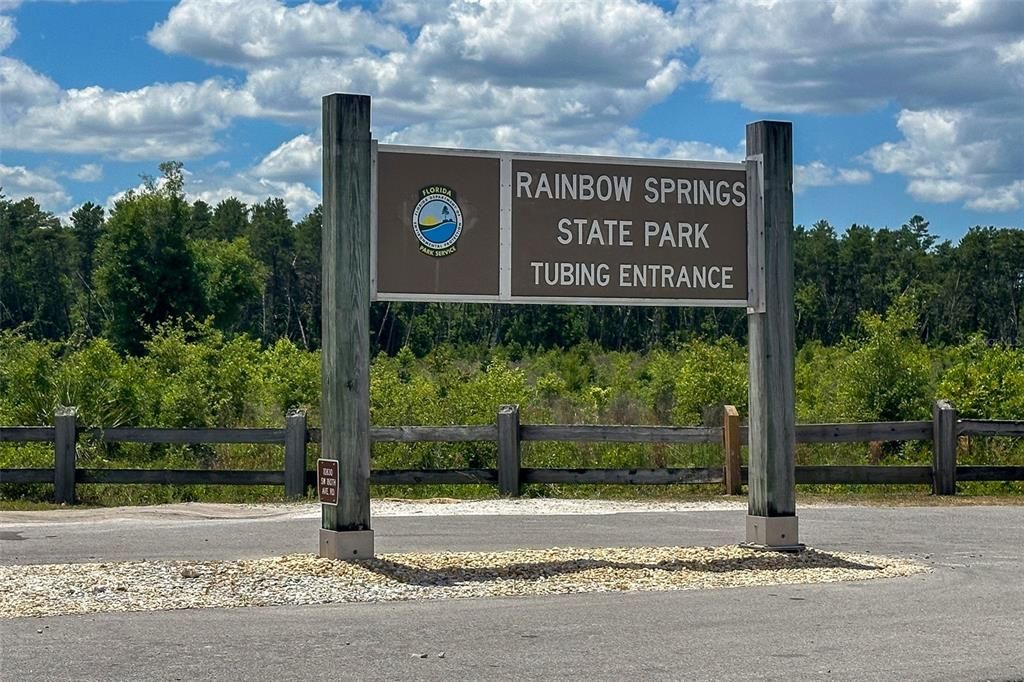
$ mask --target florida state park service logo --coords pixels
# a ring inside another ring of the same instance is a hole
[[[456,243],[462,233],[463,225],[463,216],[453,189],[442,185],[433,185],[420,190],[420,199],[412,214],[412,227],[420,243],[419,249],[422,253],[436,257],[448,256],[456,251]]]

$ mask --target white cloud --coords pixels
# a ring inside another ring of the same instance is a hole
[[[907,190],[911,196],[922,201],[949,202],[965,200],[966,208],[985,211],[1012,211],[1020,206],[1018,189],[1023,183],[1019,177],[1024,171],[1024,136],[1019,119],[969,108],[900,111],[896,125],[905,138],[898,142],[886,142],[867,151],[863,157],[880,173],[899,173],[908,178]]]
[[[217,150],[216,133],[227,128],[235,117],[249,115],[255,111],[251,98],[228,82],[213,78],[202,82],[157,83],[131,91],[115,91],[96,86],[64,90],[55,81],[16,59],[0,55],[0,147],[34,152],[91,153],[124,160],[182,159],[205,155]],[[0,15],[0,44],[17,33],[11,17]]]
[[[321,142],[309,135],[303,134],[285,142],[265,156],[251,172],[258,177],[274,180],[308,180],[312,178],[319,178],[321,171]]]
[[[452,0],[382,0],[378,14],[381,18],[407,26],[419,27],[436,17],[441,16],[450,4]]]
[[[961,104],[1003,96],[1008,72],[992,62],[992,50],[1019,41],[1024,28],[1024,11],[1018,1],[970,3],[945,0],[906,0],[895,4],[886,0],[833,0],[829,2],[767,2],[756,0],[725,0],[688,9],[697,29],[692,34],[700,54],[697,71],[712,84],[713,92],[720,99],[735,100],[752,109],[789,112],[858,111],[896,101],[911,109]]]
[[[17,36],[17,31],[14,25],[13,19],[7,15],[0,15],[0,51],[4,50],[12,44]]]
[[[68,173],[68,177],[83,182],[95,182],[101,180],[103,176],[103,169],[101,165],[94,163],[88,163],[80,166]]]
[[[901,110],[897,124],[904,139],[875,146],[863,155],[877,172],[904,174],[910,195],[922,201],[960,201],[977,210],[992,210],[1014,204],[1000,188],[1011,187],[1024,174],[1024,146],[1020,121],[1024,119],[1024,40],[1024,4],[1018,0],[902,0],[833,0],[829,2],[779,2],[756,0],[726,0],[714,3],[693,3],[680,10],[694,23],[694,44],[700,55],[693,71],[710,83],[715,98],[735,101],[752,110],[778,112],[856,112],[895,104]]]
[[[959,200],[972,193],[971,187],[964,183],[956,180],[936,178],[912,179],[908,185],[908,192],[917,199],[924,201],[939,203],[945,203]]]
[[[529,148],[677,156],[695,143],[643,139],[628,122],[672,93],[689,75],[678,53],[685,36],[678,17],[639,0],[603,0],[591,3],[550,3],[534,0],[433,3],[414,7],[406,2],[387,2],[376,17],[363,10],[311,4],[288,7],[276,1],[202,3],[184,0],[149,34],[150,42],[161,49],[242,67],[248,74],[241,90],[222,82],[157,84],[125,93],[96,87],[66,91],[12,59],[12,68],[28,72],[18,82],[27,83],[36,75],[35,88],[20,87],[22,105],[8,117],[0,142],[10,148],[98,154],[124,160],[190,158],[218,151],[218,136],[237,116],[258,116],[316,126],[322,94],[330,91],[369,92],[374,96],[374,131],[384,139],[495,148],[525,145]],[[262,161],[254,175],[269,181],[310,181],[319,145],[307,136],[292,141]],[[410,38],[386,21],[412,22],[419,32]],[[724,153],[709,147],[698,151],[714,154]]]
[[[794,191],[800,193],[811,187],[857,184],[865,184],[873,180],[870,172],[861,169],[839,168],[830,166],[817,159],[808,164],[794,166]]]
[[[309,2],[289,8],[276,0],[184,0],[170,11],[166,21],[154,27],[149,34],[150,44],[166,52],[185,54],[218,64],[244,65],[291,57],[336,55],[351,56],[367,52],[370,47],[384,50],[403,49],[406,45],[405,36],[400,30],[382,23],[360,8],[342,8],[335,4],[321,5]]]
[[[981,211],[1004,212],[1019,210],[1024,206],[1024,181],[1019,180],[984,192],[966,203],[969,208]]]
[[[1019,64],[1024,63],[1024,39],[1013,43],[997,46],[996,51],[1000,61],[1006,64]]]
[[[27,197],[33,197],[40,206],[47,210],[56,210],[67,206],[71,199],[59,182],[39,172],[31,170],[23,166],[9,166],[0,164],[0,186],[4,195],[12,199],[17,200]]]
[[[159,159],[188,159],[208,154],[219,148],[213,134],[228,126],[234,116],[246,113],[249,99],[240,95],[229,85],[217,80],[208,80],[201,83],[156,84],[127,92],[107,90],[97,86],[63,91],[56,100],[29,105],[0,131],[0,141],[6,148],[38,151],[47,150],[76,153],[98,153],[108,157],[126,160]]]
[[[869,149],[861,158],[875,172],[904,175],[910,195],[926,201],[960,201],[974,210],[1013,210],[1024,165],[1024,146],[1019,123],[1024,117],[1024,4],[1018,0],[833,0],[817,2],[762,0],[682,0],[673,12],[645,0],[554,1],[550,0],[382,0],[373,10],[339,2],[290,5],[278,0],[181,0],[148,35],[151,46],[241,70],[242,85],[224,81],[158,84],[124,93],[96,87],[67,91],[19,61],[0,56],[0,143],[4,148],[95,154],[124,160],[190,159],[217,151],[223,134],[238,117],[259,117],[302,126],[310,134],[319,126],[321,97],[328,92],[363,92],[372,95],[375,136],[390,142],[679,158],[737,159],[742,152],[692,141],[648,138],[634,127],[636,118],[692,80],[706,80],[714,96],[760,112],[850,112],[886,106],[900,110],[897,138]],[[254,197],[278,185],[298,202],[310,202],[319,172],[319,136],[306,134],[288,140],[253,167],[220,183]],[[812,161],[797,169],[797,188],[870,182],[871,172],[831,161]],[[0,45],[14,39],[14,23],[0,19]]]
[[[588,2],[551,2],[547,0],[518,0],[514,2],[495,1],[453,3],[444,19],[424,25],[412,49],[412,59],[418,74],[444,73],[459,80],[478,78],[494,83],[525,85],[586,82],[612,87],[634,88],[664,70],[671,61],[670,57],[684,42],[684,33],[672,16],[653,5],[625,0],[592,0]]]
[[[611,135],[652,104],[666,98],[688,75],[678,53],[684,37],[676,17],[639,0],[557,3],[532,0],[435,3],[414,8],[408,2],[386,2],[375,20],[419,22],[414,40],[379,40],[378,50],[362,50],[364,37],[348,53],[314,43],[282,40],[300,13],[314,11],[307,5],[291,8],[266,0],[256,7],[255,16],[275,18],[252,20],[249,3],[221,3],[213,13],[190,1],[180,6],[151,35],[152,43],[164,49],[189,49],[189,54],[208,60],[230,61],[248,71],[244,86],[261,116],[314,126],[318,123],[321,96],[329,92],[366,92],[374,97],[374,131],[383,136],[424,124],[495,145],[494,129],[511,127],[552,144],[585,142]],[[218,52],[205,43],[188,43],[183,36],[194,34],[231,43]],[[368,19],[361,10],[348,13],[330,5],[331,20]],[[272,61],[257,59],[254,45],[261,45],[260,52],[278,56]],[[389,31],[375,30],[366,35],[389,36]],[[171,45],[166,37],[172,33],[181,39]]]
[[[6,126],[11,125],[24,115],[30,107],[54,103],[58,101],[61,91],[59,86],[51,79],[35,71],[20,61],[0,55],[0,122]]]

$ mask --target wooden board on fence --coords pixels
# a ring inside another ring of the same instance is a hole
[[[520,479],[522,483],[567,484],[645,484],[662,485],[678,483],[721,483],[724,478],[722,468],[710,468],[635,469],[567,469],[525,468],[521,470]]]
[[[1024,437],[1024,420],[986,420],[960,419],[956,428],[959,435],[995,436],[1009,436]]]
[[[1024,481],[1024,466],[998,466],[970,465],[970,466],[956,466],[956,480],[961,481]]]
[[[283,444],[286,430],[278,428],[150,428],[118,427],[105,429],[84,429],[80,431],[81,435],[110,443],[121,442],[146,443],[192,444],[208,443]]]
[[[76,483],[97,484],[151,484],[176,485],[284,485],[284,472],[280,470],[204,470],[200,469],[186,470],[156,469],[90,469],[77,469],[76,474]]]
[[[932,421],[910,421],[904,422],[823,423],[819,424],[796,424],[796,442],[801,443],[828,443],[881,441],[932,440]]]
[[[930,484],[932,480],[932,472],[930,466],[869,466],[865,465],[845,466],[832,465],[822,466],[795,466],[795,479],[797,484]]]
[[[450,484],[493,484],[498,483],[498,473],[496,469],[475,468],[469,469],[411,470],[376,470],[371,472],[370,479],[371,484],[378,485]]]
[[[722,439],[722,427],[682,427],[660,426],[604,425],[522,425],[520,439],[526,441],[567,441],[590,442],[676,443],[686,444],[720,443]]]
[[[0,442],[54,442],[54,427],[12,426],[14,427],[0,427]]]
[[[54,469],[32,468],[6,468],[0,470],[0,483],[9,484],[54,483]]]

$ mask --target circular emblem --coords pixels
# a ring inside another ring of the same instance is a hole
[[[463,216],[456,199],[455,192],[446,186],[434,185],[420,190],[420,199],[412,212],[412,227],[420,243],[420,251],[428,255],[438,257],[450,255],[456,251],[456,243],[462,233],[463,225]]]

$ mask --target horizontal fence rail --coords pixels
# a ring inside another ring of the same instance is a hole
[[[933,424],[929,421],[910,421],[908,422],[875,422],[828,424],[796,424],[796,443],[829,443],[852,442],[930,440],[931,441]]]
[[[748,432],[734,407],[726,406],[722,426],[555,425],[519,424],[519,406],[501,406],[495,424],[481,425],[371,427],[370,441],[400,443],[435,442],[490,442],[498,444],[497,468],[372,470],[369,481],[374,485],[471,484],[497,485],[502,494],[519,495],[522,484],[623,484],[627,485],[724,484],[727,494],[739,494],[747,478],[747,468],[741,465],[741,445],[747,442]],[[304,411],[289,412],[285,428],[77,428],[75,409],[65,407],[56,414],[53,426],[0,426],[0,443],[53,442],[56,465],[52,468],[0,468],[0,484],[54,484],[56,502],[74,503],[76,484],[262,485],[284,486],[287,498],[303,497],[315,481],[315,472],[306,469],[306,444],[321,442],[321,429],[307,427]],[[796,443],[833,443],[901,441],[932,441],[933,459],[932,465],[904,466],[795,466],[795,479],[797,484],[930,484],[936,494],[955,494],[956,481],[1024,481],[1024,466],[956,465],[957,440],[962,437],[1024,437],[1024,420],[957,419],[955,411],[945,400],[936,402],[933,421],[797,424]],[[284,470],[137,469],[83,468],[76,467],[76,444],[80,438],[107,443],[186,444],[271,444],[285,447]],[[521,443],[528,441],[617,443],[716,444],[724,450],[722,467],[665,468],[534,468],[521,466]]]
[[[685,444],[720,443],[722,439],[722,427],[629,426],[609,425],[521,425],[520,430],[520,440],[527,441],[619,442],[624,443],[670,443]]]
[[[117,427],[104,429],[95,428],[79,430],[79,435],[110,443],[192,444],[284,444],[285,429],[265,428],[135,428]]]
[[[33,427],[18,426],[14,427],[0,427],[0,443],[5,442],[53,442],[55,437],[54,434],[55,430],[54,427]]]
[[[964,419],[958,422],[958,431],[959,435],[990,436],[1007,436],[1024,437],[1024,421]]]

